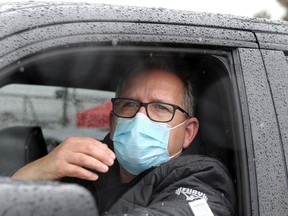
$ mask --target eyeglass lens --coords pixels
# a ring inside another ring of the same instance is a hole
[[[175,110],[175,109],[172,105],[164,103],[158,102],[144,103],[144,104],[138,101],[129,99],[118,99],[118,98],[114,100],[113,107],[113,111],[116,115],[120,117],[129,118],[135,116],[136,114],[139,110],[142,105],[146,108],[146,111],[149,118],[155,121],[162,121],[162,122],[166,121],[170,121],[173,117]]]

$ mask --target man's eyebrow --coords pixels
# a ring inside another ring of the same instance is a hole
[[[158,103],[166,103],[180,106],[182,105],[175,102],[164,100],[160,98],[155,98],[147,101],[143,101],[137,98],[129,97],[119,97],[122,98],[129,99],[137,101],[144,103],[155,103],[153,102]]]

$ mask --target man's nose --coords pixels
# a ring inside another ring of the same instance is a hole
[[[144,106],[141,106],[138,112],[139,113],[141,113],[147,115],[147,114],[146,110]]]

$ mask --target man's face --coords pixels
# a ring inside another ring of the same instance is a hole
[[[149,102],[165,102],[177,105],[184,108],[179,96],[183,93],[183,85],[180,79],[174,74],[163,71],[156,70],[152,70],[139,74],[125,82],[122,93],[121,97],[133,99],[146,103]],[[187,136],[185,136],[186,128],[187,124],[185,124],[171,131],[169,139],[168,148],[170,155],[174,155],[180,151],[184,146],[184,142]],[[172,127],[181,123],[187,119],[187,115],[176,109],[174,117],[169,123]],[[147,114],[144,107],[141,107],[139,111],[147,116]],[[114,126],[112,126],[112,134],[113,132]]]

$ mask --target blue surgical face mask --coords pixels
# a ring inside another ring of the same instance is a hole
[[[136,175],[152,167],[158,166],[181,153],[182,149],[176,154],[170,157],[168,150],[168,142],[170,134],[170,131],[184,124],[187,120],[176,126],[172,127],[168,123],[163,123],[155,122],[149,119],[146,115],[141,113],[137,113],[135,117],[130,119],[122,118],[117,118],[116,126],[113,137],[114,145],[114,149],[117,159],[122,166],[131,174]]]

